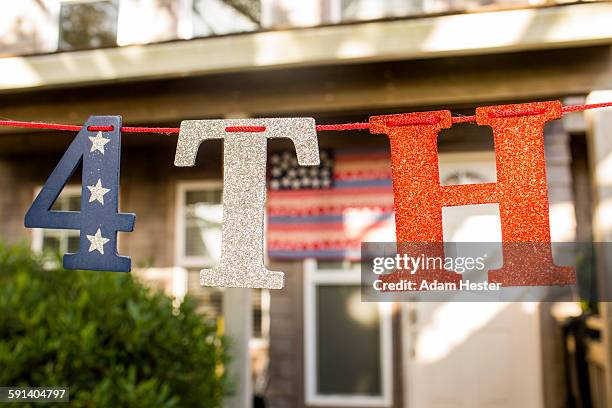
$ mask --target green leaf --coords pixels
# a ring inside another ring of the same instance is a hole
[[[228,362],[225,339],[217,335],[216,323],[196,313],[196,303],[187,296],[178,314],[173,313],[172,299],[145,287],[129,274],[104,273],[87,271],[44,270],[40,258],[23,245],[8,247],[0,242],[0,372],[0,384],[15,386],[70,386],[71,407],[127,406],[134,407],[221,407],[222,399],[228,392],[228,380],[219,368]]]

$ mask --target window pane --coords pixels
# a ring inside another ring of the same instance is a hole
[[[75,230],[67,230],[43,229],[42,250],[44,251],[57,253],[60,252],[78,252],[79,246],[79,232]],[[61,192],[59,196],[50,209],[54,211],[80,211],[80,189],[70,189]]]
[[[380,344],[379,331],[380,323],[378,305],[374,303],[361,302],[359,286],[326,285],[317,287],[317,394],[322,395],[347,395],[380,396],[382,392],[381,385]]]
[[[262,289],[252,289],[252,300],[253,322],[252,320],[253,336],[255,338],[262,338],[263,334],[262,317],[263,317],[262,310]]]
[[[186,232],[186,241],[185,239],[186,246],[185,250],[187,256],[210,256],[206,248],[200,227],[196,225],[197,226],[189,227],[188,225]]]
[[[66,207],[66,202],[65,198],[61,196],[61,193],[60,195],[53,204],[51,208],[52,211],[62,211],[66,210],[65,205]]]
[[[194,36],[203,36],[220,35],[238,32],[256,31],[260,26],[261,3],[257,0],[193,0],[193,22]]]
[[[56,253],[60,251],[60,247],[61,243],[60,238],[56,236],[48,236],[48,235],[43,237],[43,251],[47,251]]]
[[[459,12],[467,10],[492,10],[510,7],[531,6],[538,4],[543,4],[547,2],[536,0],[422,0],[414,0],[410,1],[402,0],[340,0],[340,13],[342,21],[349,21],[370,20],[393,17],[399,17],[432,13],[449,12]],[[557,3],[560,1],[553,1],[549,3]]]
[[[345,264],[345,262],[341,260],[318,260],[317,263],[318,269],[327,271],[328,270],[334,270],[343,271]]]
[[[67,239],[67,251],[70,253],[75,253],[79,251],[80,236],[78,235],[69,235]]]
[[[415,0],[411,1],[399,0],[388,0],[384,1],[374,0],[341,0],[341,12],[342,20],[368,20],[422,13],[424,3],[428,0]]]
[[[117,1],[98,1],[94,2],[66,2],[61,4],[60,21],[60,30],[59,49],[64,50],[71,50],[115,46],[117,34],[118,6]]]
[[[81,199],[80,194],[80,190],[72,190],[71,188],[70,193],[66,193],[66,191],[62,191],[52,206],[50,210],[57,211],[80,211],[80,203]]]
[[[222,316],[223,300],[223,293],[222,289],[214,287],[202,287],[200,284],[199,277],[200,273],[199,270],[190,270],[188,273],[188,294],[197,300],[198,304],[198,312],[206,315],[206,317],[213,319],[217,319]]]
[[[269,28],[308,26],[315,26],[322,23],[326,8],[323,1],[306,1],[284,0],[262,0],[262,26]]]
[[[203,314],[208,318],[220,320],[223,315],[223,304],[224,292],[222,288],[210,287],[201,287],[199,279],[200,273],[200,269],[190,269],[188,272],[188,294],[198,302],[197,312]],[[262,338],[262,301],[263,291],[260,289],[252,289],[252,296],[253,330],[252,338]]]
[[[349,270],[360,270],[361,266],[359,262],[355,261],[343,260],[321,260],[317,260],[318,270],[326,272],[338,272],[343,273]]]
[[[67,198],[66,210],[71,211],[80,211],[81,199],[80,194],[76,194],[78,195],[73,195]]]
[[[186,193],[185,246],[185,256],[198,256],[210,258],[212,263],[218,261],[220,255],[221,227],[222,220],[221,189],[216,189],[212,190],[192,191]]]
[[[186,203],[188,206],[196,204],[205,203],[211,203],[215,204],[221,202],[221,197],[222,191],[219,187],[218,189],[203,190],[195,191],[188,191],[186,194]]]

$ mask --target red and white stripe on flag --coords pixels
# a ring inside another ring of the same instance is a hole
[[[345,151],[339,150],[332,155],[332,182],[330,188],[268,189],[268,220],[267,241],[269,257],[280,259],[298,259],[310,257],[325,259],[359,259],[361,242],[393,242],[395,238],[392,185],[389,153],[385,151]]]

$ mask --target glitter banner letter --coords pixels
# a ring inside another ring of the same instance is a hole
[[[477,108],[477,124],[491,126],[494,134],[497,179],[495,183],[441,186],[439,180],[437,137],[440,130],[452,126],[450,110],[370,117],[371,133],[388,135],[390,140],[394,197],[396,213],[396,235],[399,251],[404,243],[410,248],[415,249],[410,244],[430,243],[436,248],[428,253],[438,255],[443,249],[439,243],[443,242],[442,207],[478,204],[499,203],[504,263],[501,269],[489,272],[489,281],[507,286],[563,285],[575,283],[575,270],[569,267],[555,266],[551,251],[543,130],[544,124],[548,121],[561,118],[561,102],[555,101]],[[411,279],[419,285],[424,280],[456,283],[462,278],[451,270],[417,272]]]
[[[183,121],[181,125],[175,158],[175,167],[195,166],[196,156],[200,145],[204,140],[217,139],[224,139],[224,175],[222,241],[221,257],[219,265],[212,269],[203,269],[200,275],[201,285],[208,286],[280,289],[284,284],[284,273],[267,270],[264,264],[264,223],[266,188],[267,138],[290,138],[295,146],[298,163],[302,165],[319,165],[318,142],[314,118],[269,118],[263,119],[199,120]]]
[[[117,231],[130,232],[134,230],[135,214],[118,212],[121,139],[121,116],[91,116],[74,139],[40,191],[25,217],[25,226],[29,228],[80,229],[80,244],[78,253],[64,255],[63,261],[65,269],[81,269],[107,271],[128,272],[131,268],[131,258],[124,256],[119,256],[117,252]],[[80,211],[51,211],[52,206],[81,162],[83,163],[82,178],[81,205]],[[112,128],[108,131],[89,130],[93,127]]]

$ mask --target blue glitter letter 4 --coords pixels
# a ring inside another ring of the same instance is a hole
[[[121,137],[121,116],[91,116],[70,145],[31,206],[25,217],[25,226],[31,228],[80,229],[80,247],[77,253],[64,255],[64,268],[69,269],[80,269],[125,272],[129,272],[131,268],[131,261],[130,257],[119,256],[117,252],[117,231],[133,232],[135,214],[118,213],[119,181]],[[52,206],[82,160],[83,165],[82,178],[81,208],[80,212],[72,211],[51,211]],[[93,131],[87,130],[91,127],[112,126],[112,131]]]

